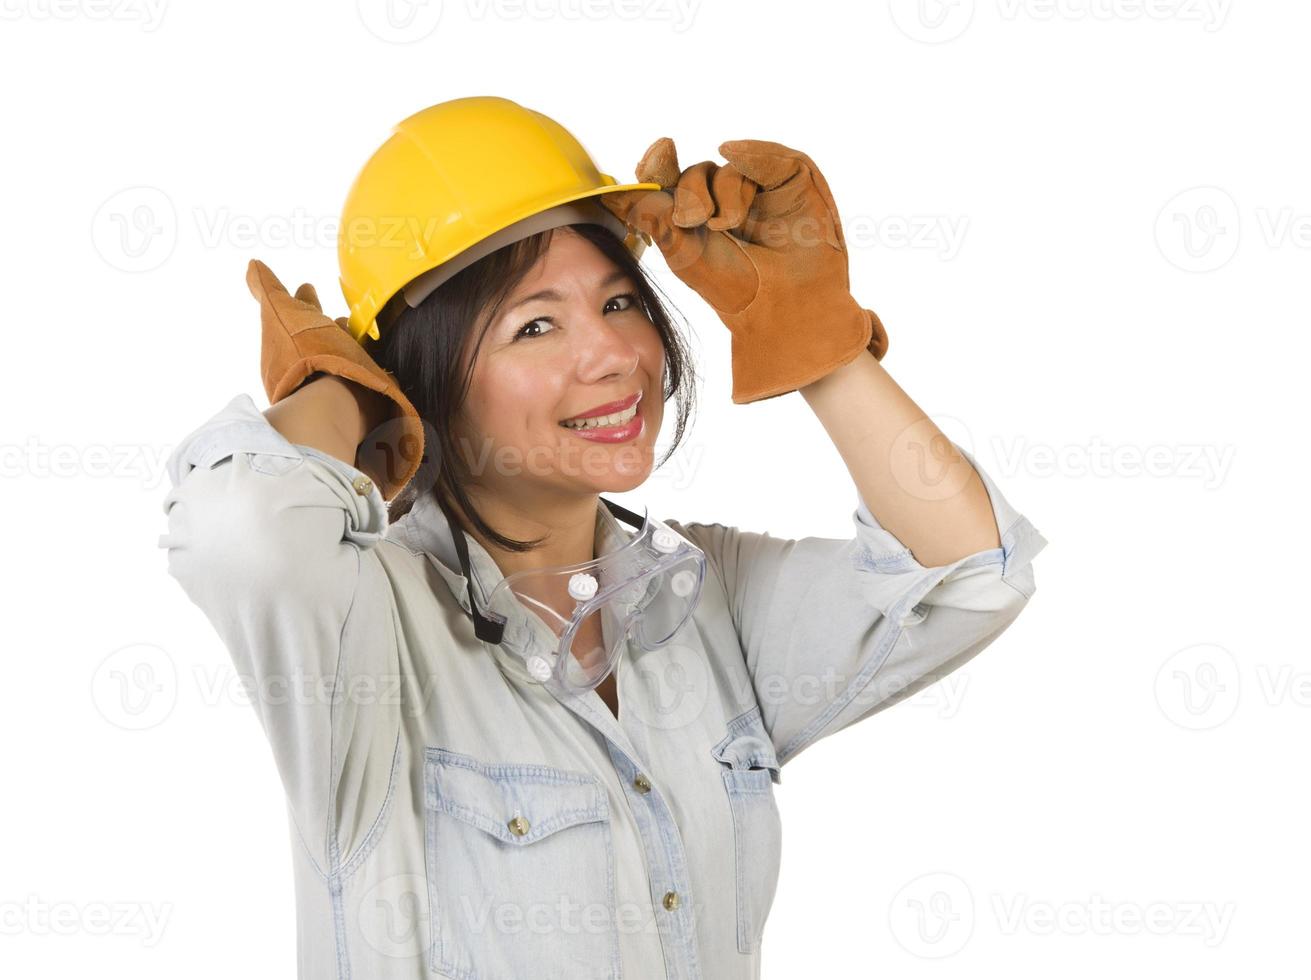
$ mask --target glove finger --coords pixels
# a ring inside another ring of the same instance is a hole
[[[620,191],[599,195],[596,199],[608,210],[628,226],[643,231],[630,217],[639,203],[650,194],[666,193],[661,191]]]
[[[668,190],[643,192],[623,192],[605,197],[618,198],[633,194],[629,200],[616,202],[616,207],[623,212],[621,216],[626,223],[650,237],[660,249],[671,269],[675,271],[691,263],[699,253],[694,236],[673,223],[674,197]]]
[[[679,227],[688,228],[703,224],[715,214],[715,201],[711,193],[710,180],[719,168],[713,161],[702,161],[687,168],[680,176],[674,189],[674,208],[671,220]]]
[[[271,295],[282,294],[287,294],[287,290],[276,276],[265,263],[257,259],[252,259],[248,264],[246,279],[249,288],[253,296],[263,304],[267,302]]]
[[[680,176],[676,150],[673,140],[668,137],[662,137],[652,143],[639,161],[635,169],[635,175],[638,181],[644,183],[657,183],[663,188],[671,188],[677,184]]]
[[[716,204],[716,213],[706,222],[709,229],[717,231],[740,227],[745,220],[757,192],[757,185],[734,166],[722,166],[717,168],[712,180],[711,192]]]
[[[747,251],[751,246],[742,243],[726,232],[712,231],[707,229],[696,229],[702,240],[702,257],[700,262],[681,273],[681,277],[701,295],[720,313],[731,314],[740,312],[753,302],[759,290],[760,283],[759,274]]]
[[[720,143],[719,151],[730,163],[764,190],[771,190],[783,183],[803,169],[817,170],[808,156],[801,152],[773,141],[755,140],[733,140]]]
[[[627,223],[648,235],[661,251],[670,270],[717,309],[733,312],[746,306],[755,295],[758,288],[758,277],[754,266],[740,245],[723,232],[711,232],[703,225],[683,229],[673,222],[674,198],[668,191],[636,192],[639,196],[625,209]],[[605,197],[621,197],[627,191]]]
[[[305,303],[313,307],[317,312],[322,312],[322,308],[315,287],[310,283],[306,282],[299,287],[295,294],[295,299]]]
[[[813,219],[820,226],[806,233],[813,238],[817,234],[832,247],[845,251],[845,242],[836,206],[825,178],[807,154],[773,141],[751,140],[737,140],[721,143],[719,150],[732,165],[761,187],[753,202],[753,216],[764,221],[774,218],[789,217],[804,209],[804,216]]]

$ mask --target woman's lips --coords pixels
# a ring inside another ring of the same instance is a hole
[[[644,429],[644,420],[639,401],[637,411],[630,421],[621,425],[605,426],[590,428],[575,428],[561,427],[571,434],[590,441],[610,444],[626,442],[638,437]]]
[[[583,414],[562,421],[591,418],[602,415],[610,415],[627,409],[640,402],[643,392],[639,391],[633,395],[619,401],[604,404],[590,410]]]

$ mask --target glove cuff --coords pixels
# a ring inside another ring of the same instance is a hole
[[[731,363],[733,380],[732,401],[737,404],[745,404],[792,392],[821,378],[854,360],[864,350],[869,350],[878,358],[887,345],[887,337],[880,320],[871,312],[853,303],[839,310],[810,310],[816,321],[805,332],[805,344],[781,344],[774,338],[753,336],[752,324],[744,319],[732,324]]]

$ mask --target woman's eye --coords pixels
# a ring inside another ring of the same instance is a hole
[[[513,340],[517,341],[523,338],[531,339],[542,336],[543,332],[531,333],[526,332],[538,324],[544,323],[553,325],[554,321],[551,317],[538,317],[523,324],[515,335]],[[623,312],[633,307],[638,301],[639,297],[634,293],[629,292],[611,297],[607,302],[607,307],[619,300],[626,300],[626,304],[613,312]]]
[[[541,336],[541,333],[533,334],[525,334],[525,331],[537,324],[544,323],[551,323],[550,318],[540,317],[525,323],[516,334],[514,339],[517,340],[524,336],[533,337]]]
[[[611,298],[610,302],[623,299],[628,301],[628,304],[621,309],[625,310],[637,303],[638,299],[637,295],[631,292],[629,293],[620,294]]]

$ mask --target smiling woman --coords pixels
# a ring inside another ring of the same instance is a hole
[[[696,374],[690,350],[646,270],[612,233],[598,224],[579,223],[546,230],[504,246],[458,272],[412,309],[400,292],[379,313],[381,339],[368,349],[377,364],[392,374],[425,423],[427,458],[413,481],[388,506],[392,522],[408,512],[421,494],[445,494],[460,507],[476,531],[508,551],[529,551],[536,542],[510,538],[492,527],[470,497],[469,486],[497,484],[506,491],[513,480],[524,493],[523,472],[498,475],[488,461],[497,449],[516,448],[519,460],[550,445],[548,456],[560,465],[528,477],[559,487],[569,465],[569,445],[589,441],[632,444],[648,457],[660,428],[664,402],[675,399],[674,434],[668,450],[654,466],[662,465],[679,446],[694,407]],[[589,414],[608,393],[618,402],[639,394],[638,413],[632,425],[608,430],[559,432],[563,421]],[[593,491],[640,483],[648,473],[610,473],[597,478]],[[640,421],[646,431],[633,432]]]
[[[292,295],[255,259],[246,282],[260,302],[268,412],[241,394],[180,442],[169,461],[168,569],[209,616],[253,691],[285,691],[291,677],[311,696],[251,699],[273,749],[292,818],[300,977],[592,980],[756,980],[781,861],[781,815],[774,796],[783,765],[816,742],[868,717],[968,662],[1010,625],[1035,590],[1031,561],[1046,541],[960,450],[979,491],[921,499],[892,477],[917,469],[919,443],[894,452],[860,447],[893,442],[914,404],[899,397],[877,361],[887,339],[849,293],[845,251],[772,250],[746,238],[694,250],[708,302],[733,332],[734,399],[760,400],[799,385],[856,476],[852,535],[794,539],[630,510],[600,494],[633,490],[648,478],[667,400],[678,406],[671,455],[684,433],[696,387],[687,346],[638,260],[641,241],[658,243],[672,271],[688,275],[685,246],[701,236],[664,187],[695,203],[712,190],[730,192],[701,219],[726,224],[746,208],[825,211],[816,171],[788,147],[723,143],[770,191],[757,195],[744,174],[718,180],[701,164],[676,173],[672,142],[659,142],[637,168],[657,179],[624,186],[598,171],[573,137],[547,117],[502,99],[479,97],[434,106],[403,122],[357,181],[344,211],[357,218],[414,215],[433,232],[399,249],[342,236],[339,252],[349,317],[329,318],[309,283]],[[401,468],[365,466],[398,421]],[[956,447],[942,445],[930,489],[941,490]],[[872,507],[904,524],[916,550],[875,517]],[[839,319],[800,316],[814,301]],[[403,449],[420,433],[427,458]],[[743,474],[759,488],[772,472]]]

